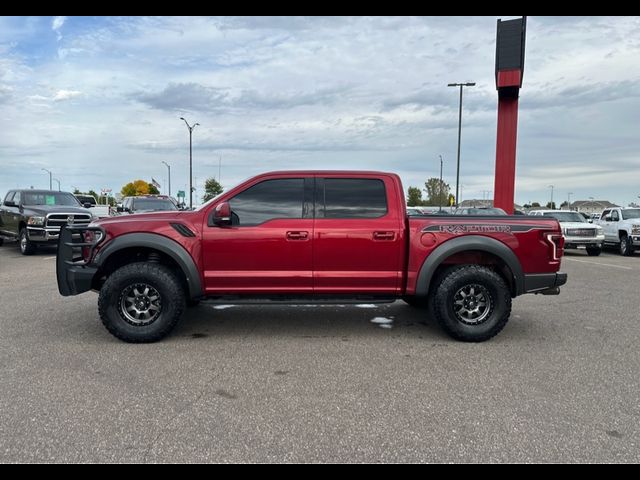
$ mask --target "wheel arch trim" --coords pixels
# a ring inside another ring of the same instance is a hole
[[[189,253],[177,242],[167,237],[158,234],[148,233],[129,233],[117,237],[111,241],[102,249],[97,253],[93,263],[98,267],[105,265],[109,258],[117,252],[129,248],[146,248],[158,250],[175,261],[182,271],[186,279],[188,290],[189,298],[198,298],[204,295],[200,274],[195,262]]]
[[[427,296],[433,276],[438,268],[446,259],[455,254],[466,251],[481,251],[489,253],[501,259],[509,268],[514,276],[516,296],[524,293],[524,273],[521,264],[514,252],[506,245],[498,240],[492,238],[479,235],[466,235],[460,237],[454,238],[445,242],[439,246],[430,254],[426,258],[418,274],[416,286],[416,296]]]

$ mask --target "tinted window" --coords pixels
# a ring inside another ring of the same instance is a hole
[[[619,221],[619,215],[617,210],[613,210],[611,213],[611,217],[612,221]]]
[[[11,201],[13,197],[14,193],[14,191],[9,191],[6,196],[4,200],[4,202]]]
[[[324,218],[374,218],[384,216],[387,212],[386,192],[383,181],[378,179],[339,179],[327,178],[324,182],[325,186],[324,193]],[[322,217],[322,204],[319,208],[320,217]]]
[[[177,210],[177,207],[171,201],[167,199],[149,198],[137,198],[133,200],[133,205],[132,209],[135,211],[170,211]]]
[[[582,223],[586,221],[579,213],[575,212],[547,212],[543,215],[546,216],[552,217],[561,222],[575,222]]]
[[[20,191],[16,191],[14,197],[13,196],[13,201],[16,205],[20,205],[21,196],[21,192]]]
[[[79,203],[75,197],[70,193],[58,192],[25,192],[23,195],[23,205],[49,205],[72,206],[79,206]]]
[[[630,209],[626,210],[622,210],[622,217],[624,220],[640,218],[640,209]]]
[[[242,226],[258,225],[271,219],[284,218],[303,218],[304,190],[304,179],[278,179],[264,181],[255,185],[233,197],[229,202],[233,213],[233,223]]]

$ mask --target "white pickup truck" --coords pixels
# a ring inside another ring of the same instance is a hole
[[[625,256],[629,256],[633,254],[634,250],[640,249],[640,208],[608,208],[603,211],[599,220],[594,220],[595,223],[603,228],[605,239],[605,244],[617,246],[621,255]]]
[[[86,208],[89,209],[92,215],[97,218],[103,218],[108,217],[112,215],[111,208],[109,205],[103,205],[97,204],[96,199],[91,195],[74,194],[75,196],[80,203]]]

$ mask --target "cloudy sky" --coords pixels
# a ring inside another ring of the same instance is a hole
[[[227,189],[251,175],[270,170],[293,169],[373,169],[400,173],[405,186],[422,186],[427,178],[439,175],[439,154],[444,157],[444,179],[455,189],[458,112],[458,91],[446,83],[475,81],[478,86],[465,89],[461,165],[462,200],[492,196],[494,182],[497,97],[494,80],[496,17],[222,18],[0,17],[0,196],[12,187],[48,188],[48,168],[66,190],[111,188],[115,192],[132,179],[158,180],[166,192],[167,170],[162,161],[171,164],[173,193],[188,186],[188,130],[179,117],[202,124],[194,130],[194,178],[200,196],[205,178],[217,175],[221,158],[221,182]],[[549,201],[553,184],[555,201],[595,198],[626,205],[640,196],[640,17],[528,17],[525,75],[520,101],[516,202]]]

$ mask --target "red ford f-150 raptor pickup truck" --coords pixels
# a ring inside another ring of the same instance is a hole
[[[98,220],[87,226],[67,226],[61,230],[57,262],[57,280],[60,293],[66,296],[94,290],[99,292],[98,307],[102,322],[113,335],[128,342],[150,342],[162,339],[173,329],[188,305],[205,299],[209,302],[240,303],[246,302],[333,303],[391,302],[401,298],[411,305],[427,305],[443,329],[456,339],[483,342],[502,330],[510,315],[512,298],[525,293],[557,294],[568,277],[559,271],[564,242],[558,222],[553,218],[513,216],[407,216],[401,179],[392,173],[331,171],[294,171],[267,173],[252,178],[192,211],[140,214]]]

